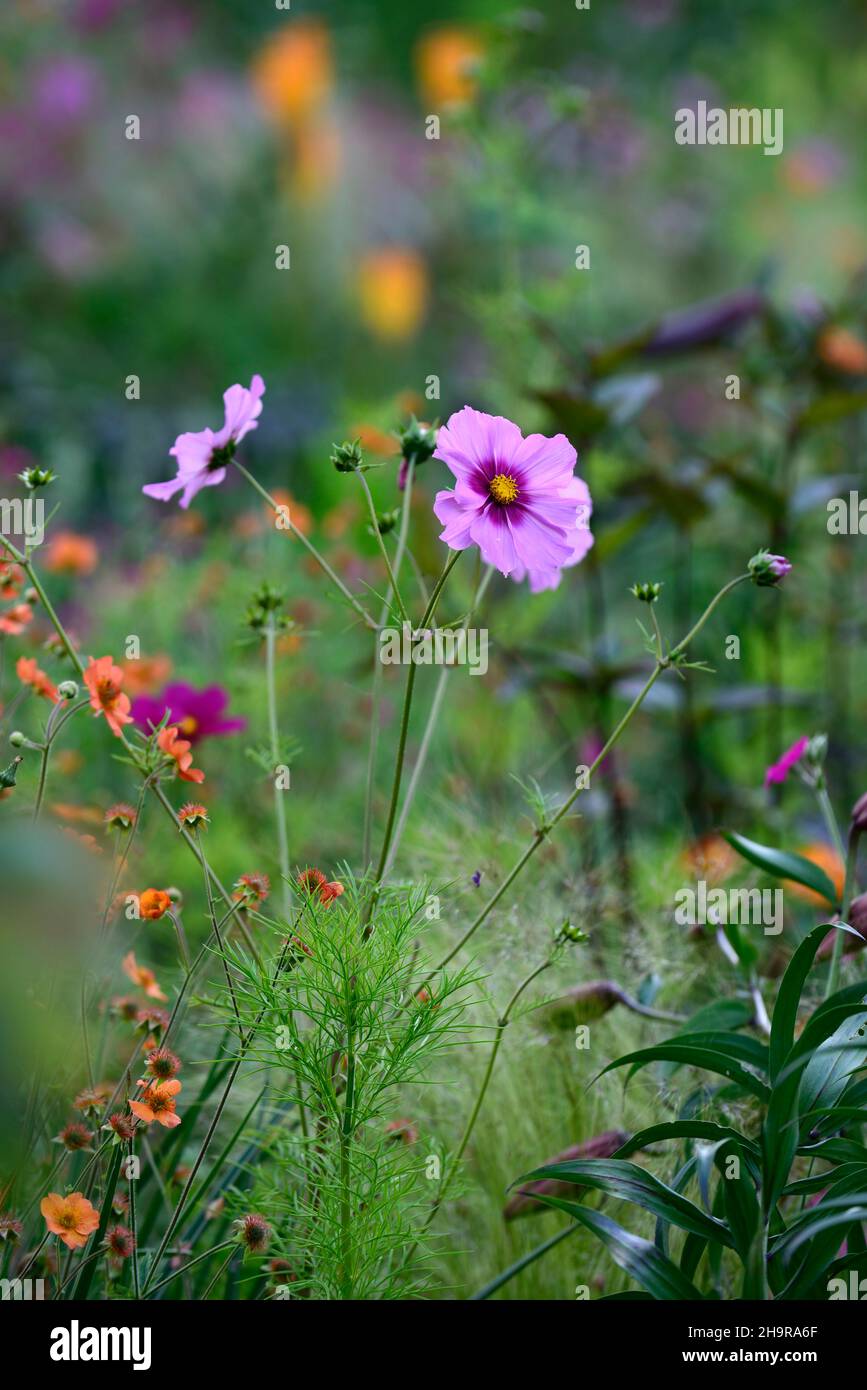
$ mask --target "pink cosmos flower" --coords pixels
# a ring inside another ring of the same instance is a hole
[[[145,485],[142,490],[145,494],[158,500],[168,501],[181,489],[180,507],[187,508],[193,498],[203,487],[218,485],[224,480],[227,465],[232,459],[236,445],[255,427],[263,405],[261,399],[266,390],[263,379],[258,374],[253,376],[249,389],[236,384],[224,392],[225,422],[221,430],[214,432],[209,428],[199,431],[180,434],[170,452],[178,461],[177,477],[166,482]]]
[[[780,784],[784,783],[790,770],[801,759],[809,744],[809,738],[804,736],[788,749],[775,764],[768,767],[765,774],[764,785],[766,789],[773,784]]]
[[[577,453],[563,434],[550,438],[537,433],[524,438],[517,425],[504,418],[491,416],[466,406],[440,428],[434,457],[444,461],[457,479],[455,489],[438,492],[433,508],[444,529],[439,538],[456,551],[478,544],[483,560],[519,582],[528,577],[532,593],[558,587],[562,569],[578,563],[594,543],[587,524],[593,504],[584,480],[574,475]]]

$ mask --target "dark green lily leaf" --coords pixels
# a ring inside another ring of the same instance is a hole
[[[827,874],[818,866],[798,854],[762,845],[734,832],[723,832],[724,837],[740,855],[774,877],[796,882],[820,894],[834,907],[838,906],[836,889]]]

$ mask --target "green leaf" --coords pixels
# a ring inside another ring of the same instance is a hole
[[[602,1213],[573,1202],[549,1196],[539,1196],[538,1200],[555,1209],[564,1211],[594,1234],[603,1244],[617,1265],[628,1273],[653,1298],[660,1301],[703,1300],[703,1295],[681,1272],[677,1267],[650,1242],[630,1233]]]
[[[636,1071],[654,1061],[673,1061],[683,1065],[695,1066],[716,1074],[723,1075],[763,1101],[768,1101],[771,1091],[762,1080],[735,1058],[723,1056],[720,1052],[706,1047],[698,1047],[690,1044],[688,1035],[680,1035],[677,1040],[632,1052],[608,1064],[597,1076],[602,1076],[608,1072],[631,1063]]]
[[[602,1191],[620,1199],[634,1203],[682,1229],[728,1245],[733,1244],[729,1233],[723,1224],[706,1215],[699,1207],[638,1165],[621,1160],[576,1159],[546,1165],[522,1177],[516,1185],[541,1179],[568,1182]]]
[[[723,832],[724,837],[741,856],[774,877],[796,882],[823,896],[832,906],[839,907],[837,892],[831,880],[820,867],[798,854],[762,845],[733,832]]]
[[[695,1138],[711,1142],[729,1140],[733,1140],[758,1153],[758,1146],[743,1137],[734,1129],[711,1122],[686,1120],[658,1124],[647,1128],[631,1136],[612,1157],[616,1159],[623,1159],[653,1143],[670,1139],[687,1138]]]
[[[812,930],[796,949],[782,978],[774,1009],[770,1039],[770,1073],[772,1081],[776,1080],[784,1061],[792,1048],[798,1009],[804,985],[815,957],[832,924],[821,924]]]

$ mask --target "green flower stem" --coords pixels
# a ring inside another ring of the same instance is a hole
[[[277,782],[276,771],[280,761],[280,746],[277,713],[276,680],[276,632],[275,619],[272,611],[265,629],[266,659],[266,677],[270,750],[274,783],[274,802],[278,836],[278,853],[282,887],[283,913],[288,917],[290,910],[290,868],[287,824],[283,792]]]
[[[205,1252],[195,1257],[179,1268],[172,1271],[149,1289],[152,1295],[179,1277],[186,1274],[200,1263],[221,1251],[227,1249],[231,1246],[235,1251],[238,1247],[237,1239],[231,1238],[219,1243]]]
[[[231,1250],[216,1272],[213,1278],[204,1291],[201,1296],[201,1301],[207,1301],[218,1282],[227,1269],[232,1260],[236,1254],[238,1248],[236,1244],[236,1248]]]
[[[133,1247],[131,1255],[132,1275],[134,1295],[136,1299],[140,1299],[140,1279],[138,1259],[138,1236],[135,1189],[136,1185],[135,1181],[130,1181],[128,1185],[129,1189],[129,1209],[130,1229],[133,1239]],[[131,1160],[134,1156],[134,1138],[129,1141],[128,1155]]]
[[[208,910],[213,934],[216,939],[224,970],[227,985],[231,999],[236,1021],[240,1043],[243,1047],[244,1033],[240,1013],[233,981],[220,928],[215,911],[209,873],[205,871],[204,878]],[[200,846],[200,831],[197,825],[195,831],[196,844]],[[201,859],[204,866],[204,855],[200,854]]]
[[[858,833],[850,834],[846,860],[845,879],[841,905],[842,909],[841,915],[842,921],[847,922],[854,890],[858,845]],[[836,931],[833,947],[826,989],[826,999],[836,991],[839,977],[844,937],[843,931]]]
[[[312,543],[292,521],[285,507],[281,507],[258,481],[237,459],[232,459],[234,466],[268,504],[277,516],[285,518],[288,529],[301,543],[322,570],[368,627],[375,631],[377,626],[373,618],[351,592]]]
[[[542,964],[534,968],[517,987],[503,1012],[497,1021],[495,1035],[488,1061],[477,1096],[458,1146],[420,1232],[407,1254],[404,1263],[408,1263],[412,1256],[418,1243],[432,1224],[451,1187],[472,1134],[486,1095],[506,1028],[510,1020],[511,1013],[520,997],[533,981],[550,966],[552,958],[550,954]]]
[[[445,665],[440,673],[419,749],[397,822],[383,874],[388,874],[396,856],[413,802],[424,768],[431,743],[442,707],[451,669]],[[463,621],[461,630],[466,631],[487,590],[494,573],[494,566],[488,566],[478,586],[470,608]]]
[[[46,724],[45,739],[42,748],[39,777],[33,813],[33,824],[38,821],[44,797],[49,760],[54,741],[69,718],[87,705],[89,701],[85,700],[65,709],[63,701],[53,705]]]
[[[375,785],[383,684],[383,666],[377,648],[374,653],[374,669],[371,700],[370,727],[364,811],[362,861],[365,871],[370,864],[373,816],[373,801]],[[414,457],[409,461],[401,512],[401,518],[393,568],[395,578],[399,578],[407,545],[415,467]],[[388,592],[382,606],[379,624],[381,630],[388,618],[391,600],[391,591]]]
[[[254,1037],[269,1007],[267,1001],[261,1007],[250,1029],[242,1040],[238,1055],[228,1076],[223,1092],[162,1239],[153,1260],[149,1273],[142,1290],[142,1297],[146,1296],[163,1257],[185,1209],[197,1175],[217,1128],[235,1081]],[[290,937],[282,948],[271,980],[274,988],[279,981],[284,962],[291,945]]]
[[[175,930],[181,963],[186,974],[190,969],[190,957],[186,937],[179,914],[169,911],[167,914],[172,922]]]
[[[385,565],[389,580],[390,587],[389,592],[397,603],[402,621],[411,622],[400,592],[396,575],[393,569],[385,542],[379,528],[375,505],[369,486],[361,470],[357,468],[354,471],[364,491],[371,520],[372,529]]]
[[[388,814],[382,846],[376,871],[373,894],[368,900],[363,919],[368,924],[383,876],[390,847],[400,793],[417,666],[411,660],[408,671],[395,764],[395,770]],[[435,614],[443,588],[462,551],[450,551],[447,561],[430,597],[420,625],[420,630],[425,630]]]
[[[747,572],[737,577],[722,588],[712,600],[695,625],[674,649],[669,653],[669,661],[673,661],[686,651],[713,613],[720,602],[735,588],[742,583],[751,579],[751,575]]]
[[[549,823],[538,828],[533,839],[523,852],[500,886],[483,907],[463,936],[425,980],[425,986],[460,952],[504,896],[544,841],[568,813],[584,788],[580,785],[572,792]],[[588,781],[618,741],[660,675],[680,657],[703,627],[723,597],[739,584],[749,579],[749,574],[743,574],[723,587],[711,601],[700,618],[687,635],[663,661],[658,659],[643,686],[619,722],[589,769]]]

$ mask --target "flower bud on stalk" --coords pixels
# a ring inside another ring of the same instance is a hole
[[[748,564],[748,569],[753,582],[762,587],[774,586],[780,582],[793,568],[791,563],[785,557],[773,554],[766,550],[761,550],[751,558]]]

